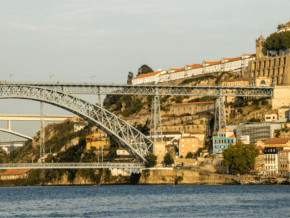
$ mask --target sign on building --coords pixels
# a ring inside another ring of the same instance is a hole
[[[250,144],[250,136],[248,135],[242,135],[239,137],[242,143],[245,144]]]

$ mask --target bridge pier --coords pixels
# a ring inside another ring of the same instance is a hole
[[[40,158],[41,162],[45,163],[45,139],[44,122],[44,103],[45,102],[41,101],[40,106],[41,123],[40,138]]]
[[[11,130],[11,121],[9,120],[7,120],[7,128],[10,132]]]
[[[157,157],[157,162],[156,167],[163,167],[164,163],[164,157],[166,154],[165,143],[166,145],[166,143],[162,141],[160,142],[154,142],[153,148],[153,152]]]

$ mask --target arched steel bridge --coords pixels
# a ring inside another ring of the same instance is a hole
[[[153,148],[153,142],[139,131],[115,115],[105,109],[80,98],[54,90],[43,87],[16,85],[0,85],[0,99],[28,99],[48,103],[69,111],[83,118],[101,129],[110,136],[129,152],[132,156],[136,157],[137,160],[146,162],[146,156]]]

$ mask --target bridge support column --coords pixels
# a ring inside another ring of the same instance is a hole
[[[162,141],[163,142],[154,142],[154,147],[153,145],[154,149],[153,147],[154,152],[153,152],[157,157],[157,162],[156,167],[163,167],[164,163],[164,156],[166,155],[166,151],[165,146],[166,143]]]
[[[220,94],[216,100],[215,105],[215,116],[214,129],[213,134],[216,135],[219,130],[226,127],[225,107],[222,92],[222,90],[220,90]]]
[[[9,120],[7,120],[7,128],[10,132],[11,130],[11,121]]]
[[[153,100],[151,106],[151,119],[150,134],[151,140],[155,142],[159,141],[159,142],[163,141],[162,133],[162,129],[161,116],[160,105],[159,96],[155,95],[153,98]]]
[[[41,123],[40,140],[40,158],[41,162],[45,163],[45,139],[44,122],[44,105],[43,101],[41,101],[40,106]]]

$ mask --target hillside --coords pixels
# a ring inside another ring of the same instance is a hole
[[[119,95],[113,96],[107,95],[105,99],[103,104],[105,108],[119,116],[123,118],[126,117],[133,117],[140,113],[146,113],[151,112],[151,108],[152,100],[153,96],[139,96],[125,95],[123,96]],[[170,82],[160,83],[160,85],[176,85],[197,86],[220,85],[224,81],[229,80],[227,79],[237,78],[236,74],[232,72],[222,72],[218,73],[214,73],[212,74],[195,76],[191,78],[175,80]],[[171,104],[176,103],[181,103],[203,101],[207,101],[214,100],[216,97],[209,97],[195,96],[191,97],[185,96],[161,96],[160,99],[161,111],[163,113],[168,111]]]

